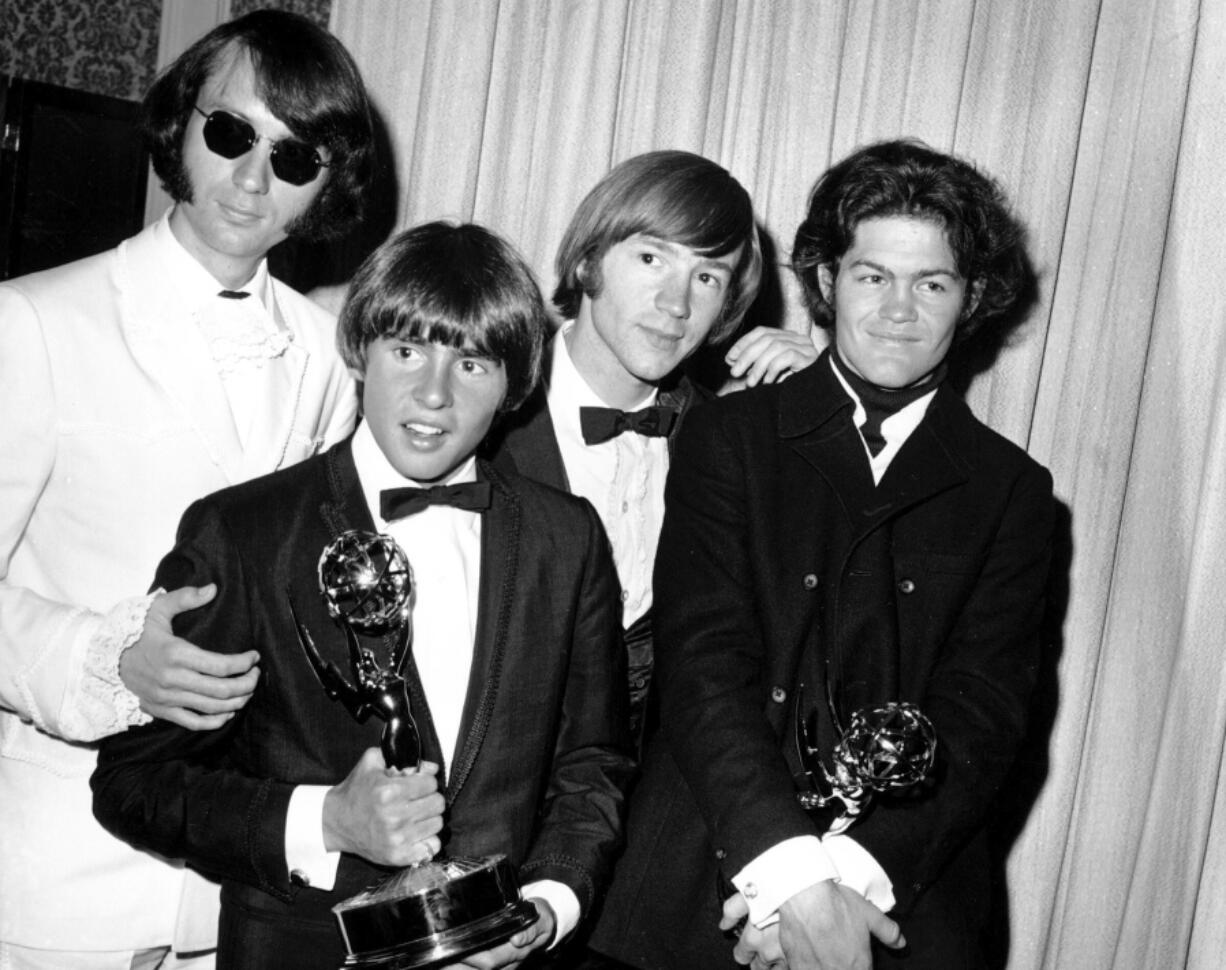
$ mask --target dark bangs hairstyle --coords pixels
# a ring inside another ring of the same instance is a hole
[[[216,27],[190,47],[158,77],[144,99],[142,126],[155,171],[173,200],[190,203],[193,189],[182,158],[183,137],[201,88],[228,56],[249,55],[255,75],[256,93],[295,137],[326,150],[329,155],[325,186],[311,208],[289,227],[290,234],[311,240],[343,236],[361,219],[364,195],[375,173],[375,145],[371,103],[355,63],[338,39],[302,16],[283,11],[258,10]]]
[[[762,255],[750,197],[738,181],[723,168],[702,156],[678,150],[662,150],[635,156],[614,167],[581,202],[564,235],[554,264],[558,280],[552,302],[567,320],[577,316],[582,295],[597,296],[602,284],[599,264],[609,248],[640,232],[688,247],[705,256],[721,257],[743,246],[719,322],[712,329],[710,340],[716,343],[733,332],[758,293],[762,268]]]
[[[1006,198],[996,182],[959,158],[935,151],[917,140],[884,141],[861,148],[822,174],[810,194],[807,215],[797,230],[792,251],[792,267],[801,285],[804,302],[814,324],[830,330],[834,325],[834,310],[822,294],[818,272],[824,266],[837,275],[839,261],[852,245],[858,223],[871,218],[902,216],[924,219],[943,227],[959,271],[968,284],[968,300],[974,287],[980,289],[976,306],[957,323],[955,342],[961,342],[988,323],[1009,316],[1023,298],[1031,279],[1023,226],[1011,214]]]
[[[342,360],[357,373],[364,373],[367,347],[378,338],[389,337],[443,344],[457,349],[466,348],[502,363],[507,375],[508,392],[500,410],[513,411],[528,397],[540,377],[542,353],[548,330],[548,319],[542,298],[530,269],[509,243],[479,225],[436,221],[405,230],[380,247],[358,268],[339,318],[337,343]]]

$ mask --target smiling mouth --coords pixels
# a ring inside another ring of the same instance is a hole
[[[428,425],[415,422],[406,422],[401,426],[411,433],[419,436],[428,437],[439,437],[445,434],[444,430],[435,426]]]

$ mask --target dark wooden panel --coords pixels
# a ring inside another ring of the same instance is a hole
[[[57,265],[110,248],[142,227],[148,165],[138,128],[139,103],[22,79],[9,79],[4,98],[4,134],[0,173],[0,269],[4,279]]]

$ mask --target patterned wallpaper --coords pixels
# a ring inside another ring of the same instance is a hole
[[[1,0],[0,61],[5,72],[22,77],[123,98],[138,99],[152,80],[156,62],[161,0],[129,0],[120,4],[109,0]]]
[[[273,3],[266,0],[231,0],[231,16],[236,17],[256,9],[271,8],[286,10],[297,13],[314,21],[324,28],[328,27],[331,5],[331,0],[277,0]]]
[[[131,100],[139,100],[152,81],[156,66],[161,0],[0,0],[0,72]],[[232,0],[232,14],[236,16],[258,8],[269,7],[293,10],[327,27],[332,0]]]

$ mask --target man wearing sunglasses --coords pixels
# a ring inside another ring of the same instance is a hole
[[[172,637],[169,621],[176,613],[208,603],[209,589],[141,596],[188,503],[208,493],[299,461],[349,434],[356,414],[354,388],[334,348],[335,319],[268,275],[266,253],[289,235],[319,238],[353,229],[373,170],[374,146],[370,104],[356,67],[340,42],[302,17],[264,10],[220,26],[191,47],[156,82],[145,99],[145,129],[155,170],[176,203],[164,218],[109,252],[0,285],[0,668],[0,966],[7,968],[211,967],[216,934],[216,889],[178,866],[132,849],[105,833],[92,817],[89,784],[98,739],[157,716],[196,730],[219,726],[247,701],[259,676],[254,653],[228,659]]]

